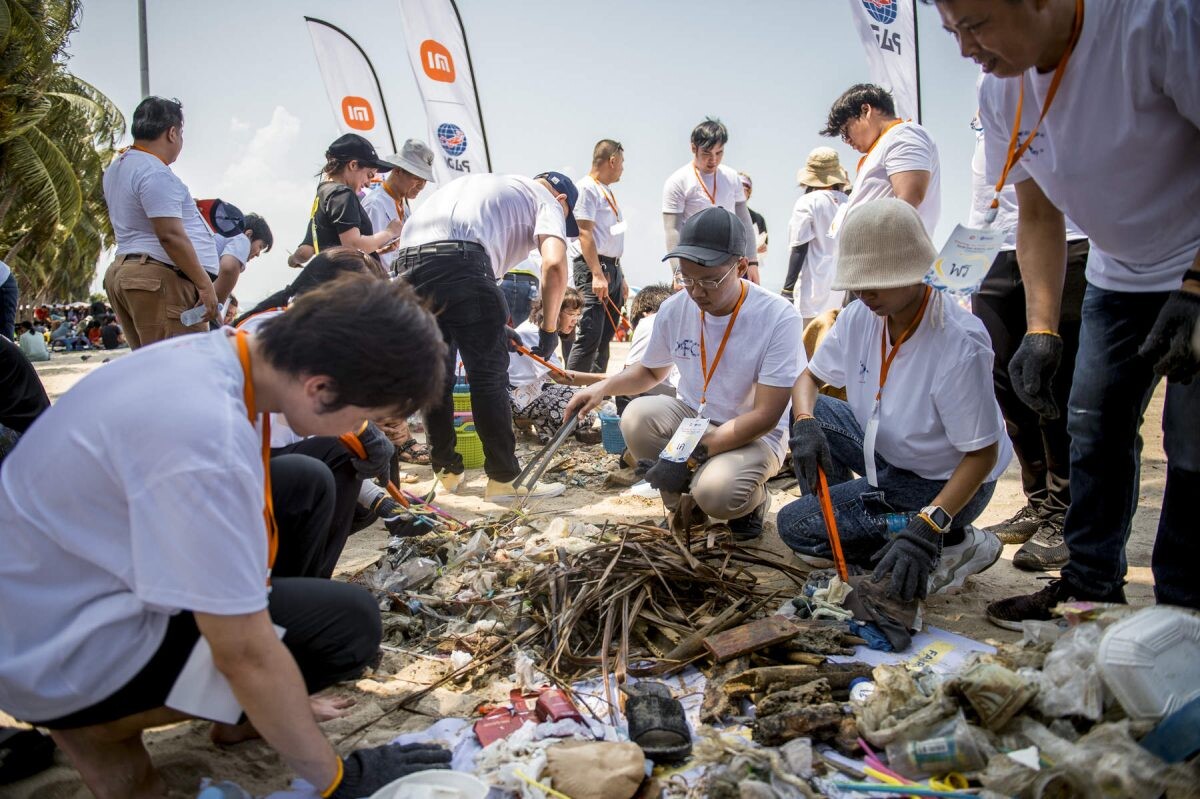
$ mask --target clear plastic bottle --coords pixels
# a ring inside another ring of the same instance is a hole
[[[206,307],[203,305],[188,309],[180,314],[180,319],[181,323],[186,326],[193,326],[199,323],[204,319],[206,312]]]

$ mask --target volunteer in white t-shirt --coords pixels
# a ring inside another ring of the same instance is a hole
[[[567,412],[582,413],[596,408],[606,396],[642,394],[664,380],[674,365],[681,374],[675,397],[646,395],[631,401],[621,418],[621,429],[632,456],[651,463],[645,477],[660,492],[670,512],[676,511],[682,493],[689,492],[700,513],[728,523],[736,539],[760,536],[770,498],[764,484],[778,472],[786,453],[786,408],[791,387],[805,365],[800,318],[786,300],[738,276],[745,267],[746,228],[735,215],[717,207],[700,212],[685,223],[678,246],[666,256],[680,258],[681,272],[675,278],[683,288],[660,306],[647,350],[640,362],[596,385],[577,392]],[[681,461],[659,457],[676,430],[693,419],[709,420],[695,449]],[[675,522],[690,525],[691,518]]]
[[[566,241],[579,233],[572,213],[578,194],[572,180],[559,172],[545,172],[532,179],[517,175],[477,174],[456,179],[435,192],[404,225],[396,268],[411,285],[439,311],[437,319],[449,348],[442,402],[427,410],[426,426],[432,453],[432,466],[443,488],[455,492],[463,478],[463,459],[455,450],[452,395],[455,367],[453,352],[457,348],[469,377],[473,419],[483,446],[488,481],[485,498],[504,503],[518,496],[558,496],[565,489],[560,483],[516,488],[511,484],[520,473],[507,394],[508,351],[507,306],[497,282],[511,268],[526,259],[531,249],[539,249],[542,261],[542,300],[546,315],[534,352],[545,359],[556,351],[560,342],[556,324],[566,283]]]
[[[183,107],[176,101],[153,96],[143,99],[134,111],[131,129],[135,142],[110,163],[103,176],[103,190],[116,241],[116,257],[104,276],[105,292],[132,350],[177,335],[205,330],[203,322],[187,328],[179,319],[181,313],[203,302],[209,319],[217,318],[218,300],[210,275],[218,272],[218,259],[213,237],[186,185],[170,170],[183,148]]]
[[[227,237],[213,232],[213,237],[219,260],[219,271],[214,282],[219,302],[223,303],[229,298],[248,262],[273,247],[273,235],[265,220],[256,213],[245,214],[243,225],[244,230],[236,235]]]
[[[805,325],[823,312],[843,307],[844,293],[831,288],[835,275],[836,240],[828,234],[831,223],[840,209],[846,205],[848,198],[844,192],[848,179],[835,150],[820,146],[811,152],[797,178],[798,185],[805,187],[805,192],[796,200],[789,223],[789,269],[783,292],[785,297],[790,296]]]
[[[414,357],[439,360],[445,348],[434,320],[405,286],[353,279],[327,284],[254,335],[225,330],[180,338],[135,352],[85,377],[34,423],[6,461],[0,482],[0,710],[49,730],[96,796],[160,796],[165,788],[141,742],[142,730],[224,710],[230,723],[243,708],[248,723],[214,728],[215,739],[228,742],[259,733],[298,775],[337,799],[366,796],[412,767],[413,757],[397,748],[358,751],[341,760],[314,721],[314,710],[330,710],[307,696],[359,673],[377,655],[381,632],[376,601],[361,586],[310,577],[315,546],[324,537],[334,502],[326,467],[298,454],[269,460],[269,469],[255,420],[282,411],[303,434],[336,435],[371,415],[406,412],[432,398],[428,376],[440,377],[437,365],[418,371],[409,368]],[[71,482],[72,502],[62,502],[60,465],[66,457],[79,467]],[[192,677],[183,669],[193,651],[198,670]],[[330,336],[329,330],[353,330],[352,336]]]
[[[1194,572],[1200,553],[1192,502],[1200,490],[1200,356],[1190,344],[1200,316],[1200,86],[1200,33],[1194,0],[1060,0],[990,3],[979,0],[953,0],[936,4],[944,25],[958,37],[962,54],[982,65],[986,74],[978,99],[986,141],[988,180],[1015,185],[1018,202],[1018,255],[1027,298],[1028,329],[1010,365],[1015,392],[1029,403],[1050,403],[1051,376],[1060,365],[1062,346],[1058,333],[1064,266],[1064,213],[1091,239],[1080,338],[1067,414],[1071,440],[1070,505],[1063,528],[1069,557],[1059,579],[1037,593],[1000,600],[987,607],[990,621],[1015,629],[1026,619],[1047,619],[1053,606],[1070,599],[1124,602],[1125,548],[1139,495],[1140,423],[1159,377],[1167,377],[1163,424],[1166,467],[1164,496],[1152,561],[1156,599],[1166,603],[1200,609],[1200,585]]]
[[[361,203],[375,230],[386,230],[394,220],[400,219],[402,225],[412,213],[410,204],[434,177],[432,168],[434,153],[422,140],[409,138],[398,152],[385,160],[398,166],[389,171],[383,181],[369,191]],[[391,249],[380,254],[381,263],[390,273],[396,257],[396,251]]]
[[[896,118],[893,97],[884,89],[874,84],[858,84],[849,88],[833,103],[822,136],[837,136],[863,155],[858,165],[849,201],[833,222],[830,231],[835,236],[845,218],[863,205],[879,198],[893,197],[906,201],[918,210],[927,233],[932,237],[940,216],[940,165],[937,147],[927,130],[916,122]]]
[[[573,211],[579,226],[578,253],[573,260],[573,284],[580,290],[586,303],[576,339],[570,349],[568,365],[571,369],[586,372],[604,372],[607,368],[610,344],[619,324],[628,290],[620,261],[623,253],[625,222],[611,185],[621,180],[624,167],[624,152],[621,143],[604,138],[594,146],[591,172],[577,183],[579,198]]]
[[[759,268],[754,227],[750,217],[744,190],[736,170],[722,164],[725,145],[728,141],[728,129],[717,119],[707,118],[692,130],[691,139],[692,160],[671,174],[665,182],[663,192],[663,215],[667,249],[672,251],[678,243],[683,224],[691,217],[702,210],[714,206],[720,207],[736,215],[743,223],[746,229],[744,254],[748,261],[750,280],[759,283]],[[672,272],[678,272],[679,265],[672,261]]]
[[[986,507],[1012,453],[991,383],[993,355],[983,323],[922,281],[936,255],[917,212],[902,200],[881,198],[848,216],[840,235],[835,288],[853,291],[859,298],[841,312],[792,392],[792,461],[805,496],[779,510],[778,525],[781,538],[804,559],[824,567],[832,554],[818,495],[819,469],[824,472],[846,562],[866,567],[877,561],[876,580],[891,575],[887,591],[905,601],[960,584],[967,576],[991,567],[1003,549],[995,536],[969,525]],[[817,393],[822,384],[846,388],[846,401]]]

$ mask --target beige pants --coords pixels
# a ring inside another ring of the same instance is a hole
[[[181,313],[199,304],[199,291],[191,281],[175,272],[172,268],[143,255],[124,255],[117,258],[105,274],[104,285],[107,296],[131,349],[136,349],[167,338],[207,330],[207,322],[190,327],[184,326],[180,320]]]
[[[769,444],[760,439],[737,449],[716,455],[701,466],[693,476],[690,493],[701,510],[711,517],[720,520],[735,519],[748,514],[767,498],[765,483],[779,471],[779,459]],[[636,459],[656,459],[683,420],[698,415],[690,407],[673,397],[661,396],[642,396],[632,401],[622,416],[620,426],[628,448]],[[674,510],[680,496],[663,492],[662,499],[668,509]]]

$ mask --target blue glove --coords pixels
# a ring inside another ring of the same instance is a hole
[[[872,559],[879,561],[873,573],[873,580],[878,581],[890,573],[891,579],[887,593],[906,602],[916,597],[922,599],[926,597],[929,577],[939,560],[942,548],[943,535],[919,516],[913,518],[905,529],[879,551]]]

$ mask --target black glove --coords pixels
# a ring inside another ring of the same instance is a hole
[[[688,491],[694,470],[707,460],[707,450],[703,444],[699,444],[686,462],[668,460],[661,457],[654,461],[646,459],[639,460],[636,475],[645,479],[654,489],[671,494],[680,494]]]
[[[1154,326],[1139,350],[1139,356],[1152,361],[1155,373],[1166,378],[1171,382],[1188,384],[1200,369],[1200,355],[1192,348],[1192,338],[1200,319],[1200,295],[1182,290],[1176,290],[1170,294],[1160,311]]]
[[[549,360],[556,351],[560,342],[560,337],[558,332],[550,332],[539,328],[539,338],[537,346],[531,349],[532,353],[545,360]]]
[[[428,769],[448,769],[451,758],[451,752],[443,746],[431,744],[394,744],[354,751],[343,760],[344,768],[343,778],[336,789],[331,795],[332,799],[360,799],[371,795],[387,784],[401,777]]]
[[[377,478],[388,479],[391,461],[395,451],[394,446],[380,429],[373,422],[368,422],[365,428],[357,436],[364,448],[366,457],[362,459],[356,459],[354,465],[358,477],[364,480]]]
[[[523,341],[522,339],[515,329],[509,326],[505,326],[504,330],[508,343],[508,348],[510,352],[517,352],[517,346],[523,346]]]
[[[418,522],[418,516],[410,512],[389,496],[383,495],[372,505],[371,509],[384,524],[391,536],[408,537],[420,536],[430,532],[431,528]]]
[[[939,560],[942,547],[943,535],[922,518],[914,517],[905,529],[876,553],[872,560],[879,561],[873,573],[873,579],[879,581],[890,572],[891,578],[887,593],[906,602],[916,597],[922,599],[926,597],[929,577]]]
[[[828,475],[832,470],[831,456],[827,439],[818,421],[812,417],[804,417],[793,422],[790,442],[793,468],[801,488],[805,494],[814,494],[819,484],[818,467]]]
[[[1057,419],[1060,415],[1060,410],[1053,399],[1052,382],[1061,360],[1064,343],[1059,335],[1051,333],[1026,333],[1011,360],[1008,367],[1014,390],[1020,400],[1042,417],[1048,419]]]

